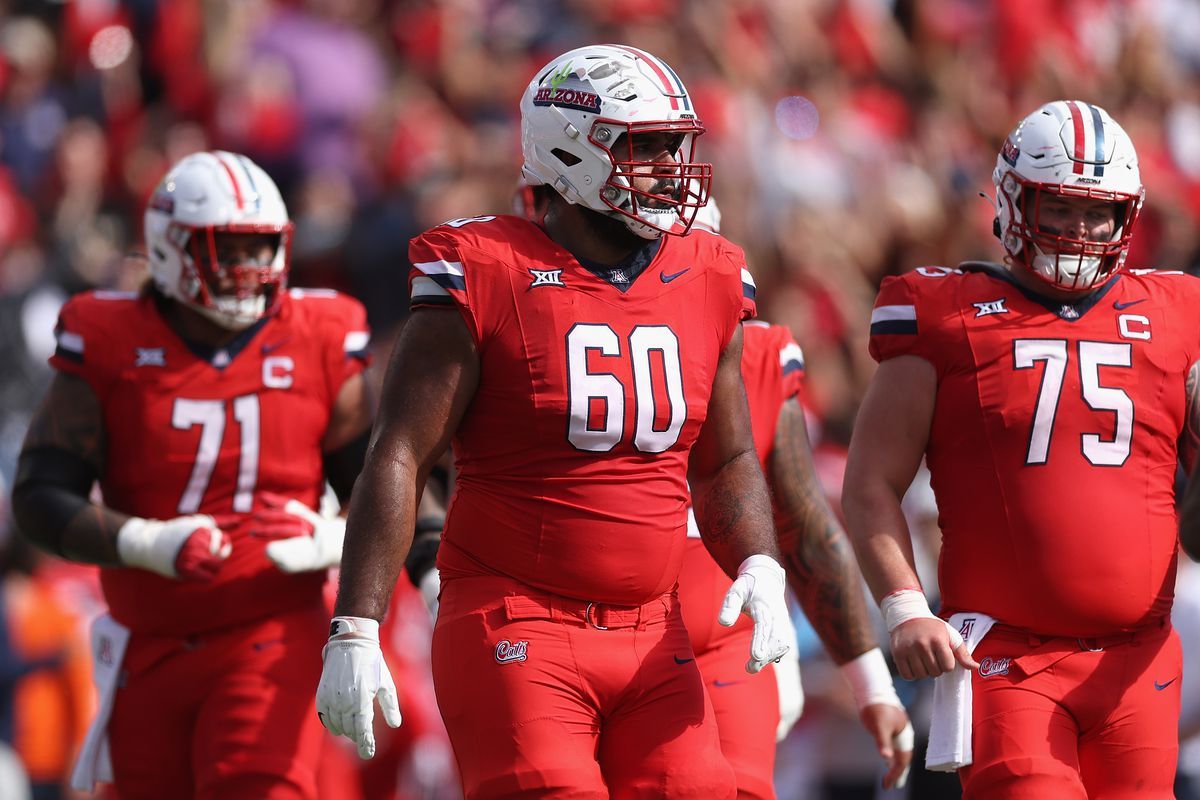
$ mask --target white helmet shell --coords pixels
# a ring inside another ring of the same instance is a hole
[[[685,234],[697,210],[706,203],[712,180],[712,165],[694,161],[695,138],[704,132],[686,88],[669,65],[645,51],[622,45],[597,45],[575,49],[554,59],[536,74],[525,91],[520,104],[522,120],[523,178],[531,185],[549,185],[568,201],[623,221],[635,234],[652,240],[666,233]],[[641,133],[665,133],[678,137],[674,163],[634,161],[631,136]],[[671,185],[671,192],[657,193],[640,191],[630,179],[651,172]],[[624,144],[613,150],[622,134]]]
[[[1080,101],[1057,101],[1046,104],[1020,122],[1006,139],[993,172],[997,210],[996,233],[1012,261],[1053,286],[1066,290],[1087,289],[1102,283],[1124,266],[1133,230],[1144,198],[1136,152],[1126,132],[1100,107]],[[1106,201],[1114,205],[1115,226],[1110,241],[1099,242],[1056,235],[1039,225],[1038,212],[1042,196],[1072,197]]]
[[[245,156],[222,150],[190,154],[175,164],[154,190],[144,215],[144,231],[152,279],[163,294],[188,305],[225,328],[243,329],[271,311],[281,298],[290,264],[291,221],[277,186],[267,173]],[[266,263],[222,267],[216,260],[216,236],[223,233],[277,235],[279,239],[272,258]],[[227,273],[238,287],[233,293],[218,293],[216,278]]]

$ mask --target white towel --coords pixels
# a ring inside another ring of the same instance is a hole
[[[928,749],[926,755],[926,770],[949,773],[972,763],[972,673],[957,663],[951,671],[935,678]],[[947,622],[962,634],[968,652],[972,652],[997,620],[985,614],[965,612],[953,614]]]
[[[91,635],[93,678],[98,694],[98,708],[79,753],[71,778],[71,787],[79,791],[92,791],[97,781],[111,782],[113,778],[107,736],[107,727],[112,711],[124,654],[130,634],[130,630],[106,614],[96,619],[92,626]]]

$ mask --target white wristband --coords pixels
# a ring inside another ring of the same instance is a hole
[[[177,577],[176,560],[187,539],[198,529],[205,528],[219,532],[213,518],[208,515],[192,515],[166,520],[159,520],[131,517],[119,528],[116,539],[116,547],[120,560],[125,566],[141,568],[171,578]]]
[[[859,711],[870,705],[883,704],[904,708],[896,693],[891,675],[881,650],[876,647],[840,666],[840,671],[850,685]]]
[[[373,619],[350,616],[336,616],[331,619],[329,639],[340,638],[366,638],[375,642],[379,641],[378,631],[379,627],[379,621]]]
[[[923,593],[912,589],[902,589],[887,595],[879,605],[889,634],[904,623],[918,619],[934,619],[944,623],[949,633],[951,647],[956,648],[963,643],[962,635],[947,622],[933,614]]]
[[[909,589],[903,589],[891,593],[882,600],[880,607],[886,627],[889,633],[893,632],[900,625],[915,619],[929,618],[938,619],[932,612],[923,593],[917,590]]]

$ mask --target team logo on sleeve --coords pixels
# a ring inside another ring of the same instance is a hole
[[[135,367],[151,366],[158,367],[165,367],[165,353],[164,348],[160,347],[156,348],[149,348],[135,347]]]
[[[561,277],[562,269],[548,270],[544,270],[528,269],[533,278],[530,288],[535,288],[541,286],[553,286],[564,287],[565,285]]]
[[[1005,306],[1006,298],[1001,298],[997,300],[973,303],[973,306],[977,309],[976,318],[994,314],[1008,313],[1009,309]]]
[[[513,642],[506,639],[498,642],[495,648],[495,660],[502,664],[506,663],[519,662],[527,660],[527,653],[528,641],[521,641]]]

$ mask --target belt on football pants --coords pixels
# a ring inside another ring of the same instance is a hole
[[[1014,659],[1012,663],[1027,677],[1034,675],[1052,666],[1068,656],[1082,652],[1098,652],[1161,635],[1169,625],[1169,618],[1164,617],[1156,621],[1134,630],[1101,637],[1046,637],[1001,624],[995,625],[992,632],[1026,637],[1034,649],[1027,653]]]
[[[678,605],[677,596],[672,592],[656,598],[644,604],[635,606],[623,606],[580,600],[563,596],[546,594],[510,595],[503,598],[508,620],[543,619],[589,627],[599,630],[638,628],[665,621]]]

